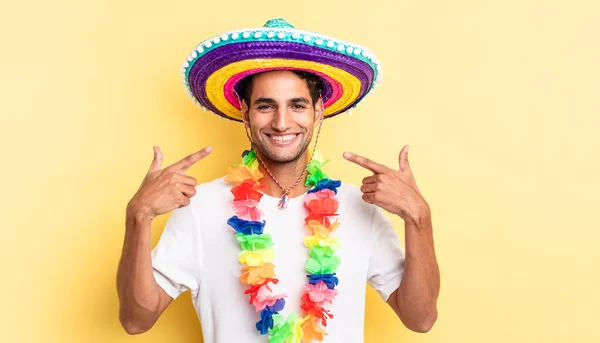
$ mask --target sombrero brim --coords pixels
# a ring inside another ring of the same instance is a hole
[[[184,84],[190,96],[201,106],[225,118],[241,122],[240,105],[237,96],[240,81],[247,76],[265,71],[278,70],[303,70],[317,75],[322,79],[324,86],[322,93],[325,108],[324,117],[328,118],[353,109],[381,80],[381,66],[373,53],[363,47],[345,42],[320,34],[288,28],[270,28],[270,27],[233,31],[207,40],[199,44],[190,54],[181,70]]]

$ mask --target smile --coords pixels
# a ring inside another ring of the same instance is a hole
[[[276,135],[272,135],[266,134],[271,142],[276,145],[285,146],[289,145],[295,142],[299,134]]]

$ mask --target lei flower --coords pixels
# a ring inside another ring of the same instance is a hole
[[[242,164],[230,166],[225,180],[235,185],[231,190],[233,197],[232,207],[235,214],[227,222],[235,232],[235,237],[241,248],[238,260],[243,266],[239,280],[248,286],[244,293],[249,295],[249,302],[260,315],[255,327],[261,335],[268,335],[268,343],[296,343],[316,341],[322,341],[327,333],[320,325],[326,326],[328,320],[333,318],[333,314],[323,306],[333,303],[338,291],[337,286],[339,282],[335,272],[341,262],[335,253],[341,247],[337,237],[330,236],[339,226],[338,220],[332,222],[331,218],[338,215],[339,202],[337,198],[337,188],[341,186],[341,181],[331,180],[321,169],[326,162],[318,151],[314,153],[312,160],[307,166],[306,186],[313,186],[304,197],[304,206],[309,210],[309,214],[305,219],[305,226],[308,232],[304,244],[309,250],[305,268],[308,273],[301,308],[306,313],[304,317],[299,317],[292,311],[286,320],[280,312],[284,310],[286,294],[275,294],[270,285],[279,283],[272,262],[275,256],[274,245],[270,234],[264,233],[265,221],[261,220],[263,213],[258,206],[263,195],[260,180],[264,175],[257,169],[259,164],[255,151],[245,151],[242,156]]]

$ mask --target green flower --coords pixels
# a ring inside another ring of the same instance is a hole
[[[314,274],[329,274],[335,272],[341,261],[339,257],[334,255],[335,251],[331,247],[327,246],[312,246],[309,252],[310,256],[306,263],[305,268],[309,273]]]
[[[272,238],[270,234],[266,233],[258,235],[247,235],[240,233],[236,233],[235,236],[243,250],[250,250],[248,251],[259,250],[269,248],[273,246]]]
[[[323,166],[329,161],[324,159],[320,151],[315,151],[311,162],[307,166],[307,170],[309,174],[306,180],[305,186],[312,186],[310,185],[316,186],[319,181],[329,178],[322,170]]]
[[[252,150],[242,158],[242,163],[249,167],[251,169],[256,169],[258,166],[258,161],[256,156],[256,152],[253,150]]]
[[[269,343],[284,343],[286,339],[292,336],[293,334],[294,323],[297,317],[293,311],[289,316],[286,321],[281,314],[277,314],[273,315],[274,326],[269,332]]]

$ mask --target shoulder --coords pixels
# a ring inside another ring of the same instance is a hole
[[[231,200],[231,184],[227,183],[224,176],[213,180],[202,183],[196,186],[196,194],[191,200],[196,203],[227,203],[228,200]]]
[[[362,195],[362,191],[361,193],[360,188],[355,185],[351,183],[341,182],[341,186],[338,189],[338,195],[340,198],[349,196],[354,198],[363,196]]]
[[[376,209],[375,205],[365,202],[362,198],[363,194],[359,187],[351,183],[343,183],[338,189],[338,197],[340,204],[340,213],[352,214],[354,218],[353,220],[359,220],[364,223],[372,223]]]
[[[353,221],[359,222],[366,226],[370,226],[374,234],[376,234],[384,228],[391,227],[393,226],[391,221],[380,207],[370,203],[365,202],[362,198],[363,193],[360,188],[350,183],[342,183],[342,185],[338,190],[338,194],[340,214],[345,215],[350,215]]]
[[[368,212],[372,214],[373,210],[375,206],[371,204],[365,202],[362,198],[363,194],[359,187],[351,183],[346,183],[342,182],[342,185],[338,189],[338,198],[340,202],[340,205],[351,208],[356,211],[364,211]]]
[[[231,187],[231,185],[225,181],[225,176],[218,178],[211,181],[205,182],[197,185],[196,188],[197,191],[201,191],[200,190],[208,192],[219,192],[228,191]]]

